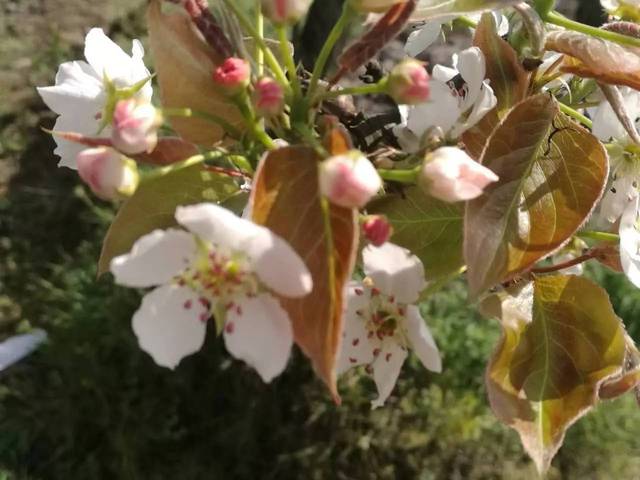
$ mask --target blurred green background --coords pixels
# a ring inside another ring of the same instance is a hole
[[[101,240],[115,210],[91,197],[70,170],[56,168],[52,141],[39,127],[52,125],[54,119],[35,94],[33,86],[51,84],[59,62],[80,58],[83,33],[91,26],[102,26],[128,50],[131,38],[144,35],[141,1],[0,0],[0,327],[3,337],[38,325],[50,334],[50,342],[27,360],[0,374],[0,479],[359,479],[529,479],[538,478],[521,448],[516,434],[497,422],[489,410],[483,385],[483,369],[499,336],[498,324],[484,320],[466,305],[464,285],[454,284],[422,306],[444,356],[445,372],[439,376],[427,372],[412,359],[403,371],[398,386],[385,408],[371,412],[369,401],[376,396],[371,380],[350,375],[341,382],[343,406],[335,406],[300,354],[296,354],[287,372],[270,385],[263,385],[254,372],[230,358],[212,334],[202,352],[185,360],[174,373],[158,367],[137,346],[129,321],[140,300],[136,292],[114,286],[109,278],[96,279],[96,262]],[[631,396],[601,406],[571,429],[548,478],[555,479],[640,479],[640,411]],[[610,291],[615,308],[636,340],[640,340],[640,292],[622,278],[593,268],[590,272]]]

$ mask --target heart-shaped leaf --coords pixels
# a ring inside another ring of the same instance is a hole
[[[208,172],[202,165],[196,165],[142,183],[133,196],[122,205],[108,231],[103,244],[98,266],[98,275],[108,272],[111,259],[129,251],[136,240],[156,229],[164,229],[177,225],[174,216],[177,206],[194,204],[205,201],[221,203],[234,197],[238,192],[238,186],[232,178]]]
[[[420,258],[425,267],[427,280],[434,281],[448,276],[459,270],[464,264],[462,252],[463,224],[464,208],[463,204],[456,204],[446,203],[424,194],[420,188],[412,187],[404,190],[402,195],[388,195],[370,204],[368,210],[372,213],[385,214],[393,226],[394,233],[391,239],[392,242],[408,249]]]
[[[548,34],[546,42],[547,49],[559,52],[568,56],[561,69],[565,72],[581,76],[594,78],[601,82],[617,85],[626,85],[636,89],[640,89],[640,49],[621,45],[574,31],[556,31]]]
[[[207,43],[186,14],[182,12],[167,14],[162,12],[160,0],[152,0],[148,7],[147,16],[150,44],[157,76],[163,108],[187,108],[219,117],[231,124],[239,126],[241,117],[235,106],[216,87],[212,79],[212,72],[224,59]],[[181,118],[175,117],[170,120],[173,127],[184,140],[200,145],[211,146],[224,138],[226,134],[219,125],[199,118]]]
[[[357,211],[331,205],[320,195],[318,184],[319,158],[313,149],[305,146],[293,146],[279,149],[271,152],[263,158],[256,173],[252,195],[253,221],[266,226],[289,242],[305,262],[313,278],[313,292],[301,299],[281,299],[281,304],[289,314],[293,327],[296,342],[310,359],[317,373],[326,383],[335,399],[339,400],[336,385],[335,364],[342,333],[342,317],[345,289],[353,271],[358,240]]]
[[[621,321],[615,314],[605,291],[583,277],[554,275],[535,279],[535,283],[522,287],[516,296],[503,295],[495,316],[501,319],[504,335],[487,369],[486,382],[491,407],[499,419],[517,431],[526,450],[535,462],[540,472],[545,472],[562,443],[567,429],[597,403],[599,390],[604,381],[620,372],[625,356],[624,328]]]
[[[559,248],[574,234],[587,219],[603,192],[608,174],[608,159],[605,149],[594,136],[559,112],[556,101],[548,95],[542,94],[529,98],[517,105],[503,120],[490,137],[480,162],[496,173],[500,180],[487,187],[483,195],[468,203],[465,216],[464,252],[471,295],[476,296],[485,290],[531,267],[535,263]]]

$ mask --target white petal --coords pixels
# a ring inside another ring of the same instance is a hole
[[[421,53],[433,43],[436,41],[441,34],[441,30],[443,22],[441,18],[440,20],[429,21],[425,25],[411,33],[408,38],[404,49],[407,54],[414,57]]]
[[[0,343],[0,371],[1,371],[23,359],[37,349],[47,338],[46,332],[39,329],[33,331],[25,334],[16,335],[9,338]]]
[[[640,288],[640,232],[637,225],[638,219],[638,198],[633,202],[629,203],[621,218],[619,231],[620,239],[620,258],[623,269],[626,275],[635,286]]]
[[[638,189],[633,186],[637,179],[629,175],[622,175],[612,182],[612,183],[605,193],[601,202],[600,209],[600,214],[608,223],[615,223],[620,217],[627,207],[638,195]]]
[[[151,233],[140,238],[134,245],[130,253],[116,257],[111,262],[110,269],[114,276],[116,283],[130,287],[150,287],[170,282],[173,278],[190,266],[193,262],[197,252],[197,245],[193,235],[183,231],[174,229],[164,230],[156,230]]]
[[[414,303],[425,286],[424,268],[422,262],[408,250],[388,242],[379,247],[368,246],[363,249],[364,270],[366,275],[372,278],[375,285],[382,293],[394,296],[399,303]]]
[[[467,130],[475,125],[490,111],[497,105],[497,98],[488,83],[484,83],[483,87],[478,95],[466,120],[462,123],[455,126],[450,135],[454,138],[458,137]]]
[[[165,285],[154,290],[145,296],[139,309],[133,316],[133,329],[138,339],[140,347],[151,356],[158,365],[174,369],[184,357],[199,351],[204,342],[206,331],[206,321],[209,316],[208,309],[198,300],[198,296],[191,289],[174,285]]]
[[[257,227],[255,236],[243,244],[243,249],[252,260],[253,269],[264,284],[282,296],[295,298],[307,295],[312,291],[313,283],[311,275],[306,265],[300,257],[287,242],[264,227]]]
[[[127,69],[130,65],[131,59],[117,44],[107,37],[102,29],[98,28],[92,28],[86,36],[84,53],[88,62],[94,69],[100,78],[103,78],[105,74],[111,79],[121,78],[126,75]]]
[[[607,101],[603,101],[601,105],[596,109],[593,119],[593,134],[599,139],[606,142],[616,139],[621,139],[627,136],[626,131],[623,126],[619,121],[615,113],[610,105]]]
[[[83,111],[72,114],[64,114],[58,117],[53,130],[56,131],[69,132],[69,131],[91,136],[96,134],[98,127],[98,121],[87,113]],[[60,157],[59,166],[77,169],[77,162],[76,158],[79,153],[87,147],[78,143],[69,141],[54,135],[54,140],[58,147],[53,152]],[[102,134],[106,136],[110,135],[110,126],[103,130]]]
[[[75,107],[85,110],[94,110],[95,108],[96,113],[101,111],[101,105],[95,100],[103,94],[102,82],[98,79],[90,66],[84,62],[67,62],[60,65],[56,78],[56,85],[48,87],[40,87],[37,89],[47,106],[56,113],[60,114],[73,112]]]
[[[485,58],[481,50],[477,47],[472,47],[459,53],[457,68],[468,87],[468,92],[464,103],[474,104],[481,90],[486,74]]]
[[[361,293],[364,291],[362,285],[352,282],[349,286],[346,299],[347,305],[344,317],[344,329],[341,347],[338,359],[336,370],[339,375],[345,372],[351,368],[359,365],[370,364],[374,359],[373,351],[381,347],[381,342],[375,334],[370,339],[366,327],[366,320],[370,313],[370,301],[369,296]]]
[[[461,115],[458,99],[453,94],[447,85],[438,81],[432,81],[430,85],[431,91],[431,99],[427,102],[418,105],[410,109],[407,126],[416,136],[421,137],[430,128],[436,126],[442,128],[444,132],[448,132],[455,124]]]
[[[264,381],[268,383],[282,372],[286,366],[293,341],[293,334],[291,324],[287,314],[275,298],[268,294],[263,294],[257,297],[244,299],[237,301],[239,309],[231,308],[227,313],[224,334],[225,345],[228,351],[236,358],[244,361],[255,369]]]
[[[451,80],[459,74],[458,70],[454,68],[443,66],[445,65],[436,65],[432,71],[432,79],[445,84]]]
[[[266,228],[255,224],[251,221],[240,218],[228,210],[210,203],[205,203],[186,207],[180,207],[175,211],[178,222],[203,239],[221,247],[246,253],[252,261],[252,265],[256,273],[265,284],[281,295],[291,297],[298,297],[308,294],[312,288],[312,281],[310,273],[302,260],[289,244]]]
[[[418,357],[426,369],[439,373],[442,371],[442,361],[438,349],[430,331],[420,313],[419,308],[413,305],[408,305],[404,324],[408,338],[411,343],[411,347]]]
[[[376,384],[378,392],[378,398],[372,402],[372,408],[377,408],[382,406],[391,393],[395,385],[403,364],[407,356],[407,351],[392,339],[387,339],[383,344],[382,349],[372,365],[374,374],[374,380]]]

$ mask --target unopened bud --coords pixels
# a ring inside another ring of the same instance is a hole
[[[352,151],[345,154],[332,157],[323,162],[321,166],[319,183],[322,194],[328,198],[334,204],[348,208],[361,208],[379,191],[382,186],[381,178],[370,161],[360,151]]]
[[[485,187],[491,183],[498,181],[499,177],[495,173],[472,159],[467,153],[456,147],[441,147],[427,155],[421,173],[420,183],[424,190],[430,195],[443,201],[450,202],[468,201],[481,195]]]
[[[226,59],[220,66],[216,68],[213,74],[213,79],[216,84],[223,88],[228,95],[235,95],[246,89],[250,82],[251,72],[250,64],[246,60],[239,58],[232,57]]]
[[[112,127],[112,142],[114,147],[125,154],[136,154],[145,152],[150,153],[156,147],[158,139],[157,131],[162,122],[162,117],[151,103],[138,103],[135,99],[121,100],[117,103],[114,111]]]
[[[284,107],[284,91],[281,85],[274,79],[267,77],[263,77],[256,82],[253,97],[254,108],[259,116],[266,117],[272,117],[277,115],[283,111]]]
[[[139,176],[136,163],[112,149],[107,147],[99,147],[81,151],[77,157],[78,172],[83,181],[88,185],[97,196],[105,200],[114,200],[129,197],[135,192],[139,182]]]
[[[394,5],[400,3],[404,3],[408,0],[350,0],[352,7],[361,12],[374,13],[380,13],[384,12],[390,8]]]
[[[291,23],[295,23],[306,14],[311,4],[311,0],[262,0],[262,7],[264,15],[274,23],[278,24]]]
[[[366,218],[362,225],[362,229],[365,237],[371,244],[377,247],[381,246],[389,240],[393,232],[393,229],[387,218],[383,215],[371,215]]]
[[[425,102],[429,99],[430,93],[429,76],[423,63],[419,61],[411,59],[407,59],[396,65],[392,70],[389,76],[388,83],[388,91],[390,96],[399,104],[413,105]]]

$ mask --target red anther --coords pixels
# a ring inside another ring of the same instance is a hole
[[[355,338],[352,342],[352,346],[357,346],[359,343],[359,338]]]
[[[231,334],[234,332],[235,328],[235,324],[232,322],[227,322],[225,326],[225,331],[227,334]]]
[[[209,313],[207,312],[203,312],[205,313],[201,313],[199,317],[200,321],[204,323],[209,319]]]
[[[394,297],[393,295],[389,297],[389,299],[390,303],[394,303],[395,301],[395,295]]]
[[[354,291],[356,295],[360,296],[363,295],[364,291],[362,289],[358,288],[357,287]]]
[[[187,310],[191,309],[192,305],[192,301],[190,300],[184,301],[183,308]]]
[[[391,357],[392,357],[392,353],[387,353],[385,357],[385,361],[389,362]]]
[[[381,353],[381,350],[379,348],[375,348],[373,351],[373,356],[376,357]]]
[[[373,373],[373,366],[370,364],[365,367],[365,372],[370,375],[374,374]]]
[[[350,363],[354,364],[358,362],[357,361],[355,358],[351,357],[349,359]]]
[[[374,287],[371,290],[371,297],[376,296],[378,296],[380,294],[380,290]]]
[[[238,315],[242,315],[242,308],[239,306],[236,307],[236,312]]]

